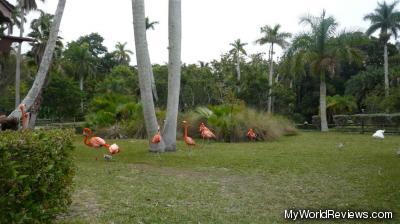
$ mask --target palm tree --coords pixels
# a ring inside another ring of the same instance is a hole
[[[344,62],[355,62],[359,63],[363,60],[360,51],[354,48],[354,42],[351,35],[344,33],[341,34],[337,37],[334,36],[338,24],[332,16],[327,17],[324,9],[320,17],[311,16],[311,15],[300,18],[300,23],[311,27],[311,32],[309,33],[302,34],[294,38],[290,51],[295,55],[297,62],[307,63],[311,74],[319,76],[320,82],[320,105],[321,131],[325,132],[328,131],[326,108],[326,75],[330,74],[334,75],[339,68],[339,65]]]
[[[39,10],[41,15],[36,19],[32,20],[30,27],[32,31],[27,35],[35,40],[29,44],[32,46],[31,50],[27,53],[28,57],[32,58],[34,62],[38,67],[41,61],[49,38],[51,26],[54,18],[54,16],[43,11]],[[56,42],[55,50],[53,55],[53,59],[61,56],[62,48],[63,48],[63,44],[61,40],[62,38],[58,36]]]
[[[19,14],[20,20],[19,26],[20,32],[20,36],[22,39],[24,32],[25,14],[33,10],[36,10],[37,8],[36,0],[19,0],[19,10],[20,16]],[[21,65],[21,53],[22,41],[18,46],[16,57],[16,70],[15,91],[15,108],[16,106],[17,108],[20,103],[20,85]]]
[[[395,1],[391,4],[387,4],[385,1],[382,3],[378,3],[378,7],[375,9],[373,13],[367,14],[364,18],[364,20],[368,20],[371,22],[371,26],[367,29],[366,34],[369,35],[373,34],[376,31],[380,29],[380,38],[384,45],[384,66],[385,92],[385,96],[389,96],[389,85],[388,62],[388,55],[387,44],[389,40],[392,35],[397,39],[398,33],[400,30],[400,11],[396,10],[395,8],[399,1]]]
[[[77,42],[72,42],[68,44],[68,49],[64,53],[65,64],[71,71],[79,80],[79,86],[81,91],[84,92],[84,79],[93,74],[95,69],[95,59],[90,50],[89,45],[86,41],[81,44]],[[81,100],[81,112],[84,112],[84,107],[83,98]]]
[[[146,30],[152,29],[153,30],[156,28],[154,27],[157,23],[158,24],[160,23],[157,21],[151,21],[151,23],[148,17],[145,18],[145,22]]]
[[[22,103],[26,105],[28,111],[38,99],[38,97],[41,93],[44,84],[47,76],[48,72],[52,59],[58,36],[59,29],[63,14],[66,2],[66,0],[59,0],[54,18],[54,20],[52,24],[50,33],[44,53],[40,64],[39,69],[31,88],[26,96],[22,102]],[[17,106],[14,111],[8,117],[13,117],[20,118],[21,114]]]
[[[278,30],[282,27],[278,24],[273,27],[271,27],[267,25],[261,28],[261,32],[264,36],[255,42],[261,45],[268,44],[270,44],[269,55],[270,64],[269,79],[269,87],[268,108],[268,113],[271,113],[272,109],[272,96],[273,74],[274,73],[273,62],[274,46],[275,44],[281,48],[285,48],[290,44],[285,40],[291,37],[291,34],[286,32],[281,32]]]
[[[236,59],[236,67],[237,75],[237,79],[239,82],[241,77],[240,66],[240,53],[244,54],[242,55],[247,55],[247,54],[243,47],[248,44],[246,43],[242,43],[240,39],[238,39],[233,42],[234,43],[230,43],[230,46],[234,47],[230,50],[230,54],[232,54],[234,59]]]
[[[167,109],[165,126],[163,136],[166,146],[166,151],[176,151],[176,139],[177,121],[179,102],[180,87],[181,75],[181,36],[182,32],[181,19],[181,0],[169,0],[169,47],[168,84],[168,94]]]
[[[135,42],[136,54],[138,71],[139,75],[139,84],[141,95],[141,101],[143,105],[143,110],[146,129],[149,140],[150,147],[150,151],[157,152],[165,152],[165,144],[163,140],[158,144],[151,144],[150,138],[157,133],[158,127],[157,119],[155,114],[155,110],[151,85],[151,78],[152,70],[146,37],[145,16],[145,9],[144,0],[132,0],[132,5],[133,23]]]
[[[128,65],[130,61],[130,55],[134,53],[130,50],[125,48],[127,44],[125,41],[125,43],[117,42],[117,43],[115,46],[116,50],[113,52],[114,56],[119,63],[121,64]]]

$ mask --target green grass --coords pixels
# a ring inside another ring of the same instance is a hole
[[[75,160],[76,164],[75,191],[69,214],[59,219],[61,223],[285,223],[283,216],[284,209],[295,208],[354,210],[389,210],[394,212],[395,219],[384,223],[400,223],[400,157],[396,156],[395,150],[400,147],[400,136],[388,136],[383,140],[377,140],[367,135],[332,133],[301,133],[297,136],[285,137],[277,141],[265,143],[213,143],[192,149],[190,153],[186,146],[179,142],[177,152],[160,154],[147,153],[147,142],[139,140],[121,140],[117,142],[122,149],[121,153],[115,156],[113,162],[106,162],[100,159],[104,151],[85,147],[80,138],[76,140]],[[319,220],[312,223],[343,223],[343,219],[336,222]],[[341,150],[335,147],[340,141],[345,145]],[[374,223],[370,220],[361,223]],[[97,155],[100,161],[94,160]]]

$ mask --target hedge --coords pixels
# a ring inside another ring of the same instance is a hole
[[[362,126],[360,125],[381,126],[400,126],[400,113],[389,114],[385,114],[381,113],[383,114],[365,114],[343,115],[334,115],[333,118],[335,126],[357,125]],[[314,115],[313,117],[312,115],[312,124],[318,128],[320,128],[320,118],[318,115]]]
[[[26,131],[20,132],[10,131],[0,132],[0,223],[49,223],[54,221],[57,215],[65,211],[71,203],[72,183],[74,172],[74,168],[71,159],[71,153],[73,149],[72,140],[73,130],[51,130],[49,131]]]

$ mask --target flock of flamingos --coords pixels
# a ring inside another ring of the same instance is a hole
[[[99,137],[93,136],[92,131],[88,128],[83,129],[83,135],[85,136],[84,141],[85,145],[90,147],[99,148],[103,147],[108,148],[108,150],[111,155],[104,155],[105,160],[110,160],[112,155],[120,152],[119,146],[115,144],[111,145],[107,144],[105,140]],[[202,121],[199,127],[199,131],[204,142],[206,138],[208,142],[211,139],[217,140],[215,135],[209,128],[208,129]],[[196,144],[192,138],[188,136],[188,125],[187,121],[183,121],[184,131],[184,142],[189,146],[195,146]],[[151,141],[154,144],[159,144],[161,141],[161,137],[160,128],[158,125],[158,131],[153,137]],[[251,127],[247,132],[247,136],[250,141],[255,141],[257,136]]]
[[[113,157],[110,156],[120,152],[119,146],[115,143],[110,145],[102,138],[98,137],[93,134],[92,130],[88,128],[84,128],[83,132],[84,140],[84,144],[91,147],[98,149],[103,147],[107,149],[110,155],[104,155],[105,160],[109,160]],[[205,139],[209,140],[212,139],[216,140],[216,136],[202,121],[199,127],[199,131],[204,142]],[[26,110],[26,106],[22,103],[19,107],[22,115],[22,130],[27,129],[29,120],[29,114]],[[192,138],[188,136],[188,122],[183,120],[184,132],[184,142],[189,146],[195,146],[196,144]],[[257,135],[251,127],[247,132],[247,136],[250,141],[256,141]],[[151,141],[153,144],[157,144],[161,142],[161,138],[160,127],[158,127],[158,132],[154,136]]]
[[[90,147],[98,149],[103,147],[108,149],[109,155],[104,155],[104,159],[108,160],[112,159],[112,155],[116,154],[120,152],[119,146],[115,143],[110,145],[103,139],[94,135],[93,134],[92,130],[88,128],[84,128],[83,132],[84,140],[84,144]],[[203,139],[203,144],[206,138],[208,142],[211,138],[212,139],[216,140],[216,136],[202,121],[198,129]],[[29,118],[30,113],[26,112],[26,107],[24,103],[19,106],[22,116],[21,129],[24,130],[28,128]],[[188,122],[183,120],[184,132],[184,141],[189,147],[196,145],[195,141],[190,137],[188,135]],[[158,127],[158,131],[153,137],[151,141],[153,144],[157,144],[161,142],[161,138],[160,127]],[[247,132],[247,136],[250,141],[256,141],[257,135],[251,127]],[[384,139],[384,134],[385,130],[378,130],[371,136],[379,139]],[[399,152],[400,155],[400,149]]]

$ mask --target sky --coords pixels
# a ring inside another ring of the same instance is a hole
[[[282,31],[295,34],[307,30],[303,25],[299,25],[299,18],[307,14],[320,15],[323,9],[327,10],[327,14],[335,17],[339,23],[339,30],[354,30],[365,31],[369,23],[362,20],[366,14],[372,12],[377,6],[377,0],[182,0],[182,62],[187,63],[198,63],[198,61],[209,61],[220,58],[221,54],[225,53],[230,50],[230,43],[239,38],[243,42],[248,43],[245,48],[248,54],[263,52],[267,52],[267,46],[259,46],[255,44],[255,40],[261,37],[260,30],[261,26],[280,24]],[[127,42],[127,48],[135,52],[131,0],[116,0],[112,1],[100,0],[67,0],[66,6],[59,34],[63,38],[65,43],[75,40],[81,36],[96,32],[105,38],[104,44],[111,52],[117,42]],[[149,30],[147,35],[150,55],[152,63],[165,64],[168,60],[168,0],[145,0],[146,14],[152,22],[158,20],[159,24],[155,26],[155,30]],[[37,0],[39,8],[46,12],[54,14],[58,0],[46,0],[44,4]],[[38,17],[38,13],[29,13],[28,20]],[[132,55],[131,65],[136,65],[136,55]],[[29,49],[28,44],[25,43],[23,47],[25,51]],[[276,55],[279,56],[282,51],[278,49]],[[15,29],[15,35],[20,32]],[[12,4],[17,0],[10,0]]]

